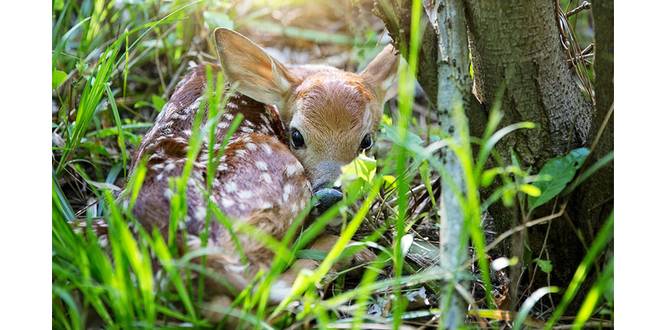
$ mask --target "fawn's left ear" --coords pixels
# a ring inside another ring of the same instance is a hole
[[[297,81],[284,65],[268,55],[263,49],[239,33],[225,28],[217,28],[214,33],[218,53],[223,71],[227,80],[231,82],[238,82],[238,92],[265,104],[275,104],[282,112],[286,96]]]
[[[365,80],[367,82],[373,86],[376,91],[377,96],[382,103],[387,101],[396,95],[397,87],[395,81],[397,76],[397,72],[399,57],[395,49],[392,45],[387,45],[367,66],[360,74]]]

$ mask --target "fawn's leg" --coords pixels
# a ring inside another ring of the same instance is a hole
[[[278,281],[272,286],[270,296],[272,303],[277,303],[283,300],[290,292],[294,282],[301,271],[306,270],[314,271],[320,265],[321,261],[309,259],[297,259],[287,271],[283,273]],[[377,256],[366,247],[349,258],[335,262],[331,268],[331,272],[337,272],[347,268],[353,265],[360,265],[374,260]],[[326,253],[330,251],[340,237],[334,235],[326,234],[319,237],[307,248],[322,251]]]

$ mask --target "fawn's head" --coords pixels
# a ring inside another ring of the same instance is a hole
[[[314,191],[332,184],[338,178],[342,166],[352,161],[361,151],[370,149],[374,140],[374,134],[378,127],[384,104],[392,96],[392,88],[397,69],[398,58],[392,46],[388,46],[360,73],[352,73],[325,66],[286,66],[268,55],[264,50],[243,36],[233,31],[220,28],[214,32],[220,59],[226,79],[237,84],[237,91],[260,102],[277,106],[281,119],[289,133],[289,144],[293,153],[303,165]]]

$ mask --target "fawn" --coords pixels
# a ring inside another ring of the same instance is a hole
[[[240,112],[244,119],[226,147],[213,180],[210,198],[233,221],[245,222],[280,240],[297,215],[303,210],[313,194],[318,196],[323,209],[341,198],[341,193],[331,185],[339,176],[341,167],[372,146],[374,133],[378,127],[385,101],[391,97],[398,59],[392,46],[387,46],[359,75],[327,66],[311,65],[287,66],[270,57],[264,50],[243,36],[231,30],[219,28],[214,33],[221,66],[226,80],[235,86],[237,93],[229,98],[223,116],[216,129],[216,141],[222,141],[233,118]],[[133,160],[147,158],[147,173],[133,210],[142,224],[166,231],[169,220],[171,190],[168,185],[168,177],[180,175],[185,162],[194,116],[200,109],[206,86],[205,66],[199,66],[185,76],[158,117],[153,127],[145,136]],[[258,269],[269,267],[274,253],[255,240],[243,235],[238,236],[248,263],[242,263],[226,229],[211,220],[209,245],[223,252],[208,256],[208,267],[222,276],[238,290],[244,289]],[[194,240],[203,230],[207,213],[203,190],[206,186],[206,169],[209,150],[217,147],[204,142],[187,185],[187,214],[185,223],[189,246],[199,247],[199,240]],[[297,260],[272,287],[269,298],[272,303],[280,302],[288,293],[299,269],[317,266],[314,260]],[[328,251],[336,241],[337,236],[323,235],[313,242],[310,248]],[[357,261],[371,257],[370,251],[354,256]],[[219,294],[228,294],[221,288],[216,288]],[[221,68],[212,66],[216,72]]]

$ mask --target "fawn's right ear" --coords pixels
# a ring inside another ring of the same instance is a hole
[[[217,50],[226,79],[232,83],[238,83],[237,91],[253,99],[266,104],[275,104],[282,112],[286,96],[297,81],[284,65],[268,55],[263,49],[239,33],[225,28],[217,28],[214,32]]]

